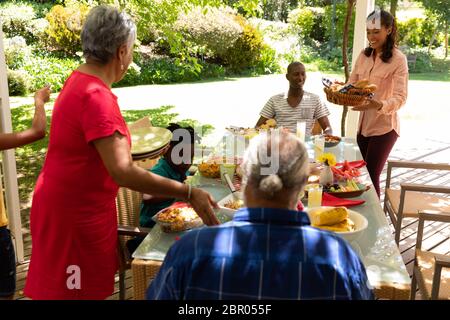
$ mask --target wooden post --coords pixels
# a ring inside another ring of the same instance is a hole
[[[445,34],[445,55],[444,59],[446,59],[448,56],[448,34],[449,30],[448,29],[448,25],[449,21],[447,19],[445,22],[445,32],[444,30]]]
[[[17,259],[20,263],[24,261],[24,256],[22,230],[20,211],[18,190],[15,155],[15,149],[10,149],[2,152],[3,174],[4,179],[6,207],[9,221],[9,228],[12,233],[15,244],[16,254]],[[12,132],[11,115],[9,101],[9,97],[7,77],[7,72],[5,59],[3,41],[2,23],[0,20],[0,132],[5,133]]]
[[[345,22],[344,26],[343,41],[342,52],[343,50],[343,61],[345,76],[345,82],[347,82],[349,78],[349,70],[347,53],[348,43],[348,36],[350,23],[352,18],[353,10],[354,5],[356,0],[347,0],[347,10]],[[348,112],[348,106],[343,106],[343,109],[341,117],[341,136],[345,136],[346,121]]]
[[[367,46],[366,29],[366,19],[369,14],[374,10],[375,6],[375,0],[357,0],[356,3],[356,9],[355,24],[353,44],[352,59],[352,66],[353,66],[358,56],[363,49]],[[346,136],[355,138],[356,137],[359,114],[359,112],[351,111],[351,109],[348,113],[346,127]]]

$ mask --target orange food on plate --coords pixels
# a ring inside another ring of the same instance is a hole
[[[220,166],[218,163],[214,162],[203,162],[198,165],[198,169],[201,175],[205,177],[212,178],[219,178],[220,176]]]
[[[193,208],[189,207],[183,207],[179,208],[168,208],[157,214],[156,221],[160,224],[161,228],[164,232],[177,232],[182,231],[196,227],[202,225],[202,221]]]

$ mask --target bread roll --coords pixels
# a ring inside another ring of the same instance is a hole
[[[369,91],[374,92],[377,90],[377,86],[374,84],[370,84],[368,85],[363,89],[371,90]]]
[[[368,85],[369,85],[369,81],[366,79],[362,79],[353,84],[354,87],[360,89],[362,89]]]
[[[270,127],[276,127],[277,123],[275,119],[268,119],[266,122],[266,124]]]
[[[314,226],[321,226],[328,225],[326,226],[334,225],[343,221],[348,218],[348,210],[344,207],[332,207],[328,208],[320,208],[313,210],[310,214],[311,224]]]

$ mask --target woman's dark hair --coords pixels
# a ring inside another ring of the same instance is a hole
[[[381,25],[387,28],[392,28],[391,33],[387,37],[386,41],[383,46],[382,51],[381,60],[386,63],[389,62],[393,55],[393,50],[396,46],[397,40],[397,25],[394,17],[388,12],[384,10],[380,10],[378,11],[374,11],[366,18],[369,19],[378,12],[380,13],[381,21]],[[374,49],[370,47],[365,48],[364,52],[365,56],[370,57],[372,54]]]
[[[167,128],[169,130],[173,133],[174,131],[179,129],[188,131],[190,138],[190,142],[191,144],[195,144],[196,142],[200,143],[200,138],[195,132],[194,128],[190,127],[192,126],[183,127],[175,123],[170,123]],[[172,139],[170,143],[171,147],[172,147],[179,144],[179,143],[184,142],[183,139],[177,140],[179,139]]]

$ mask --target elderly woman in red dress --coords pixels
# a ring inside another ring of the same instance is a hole
[[[130,151],[130,136],[117,102],[117,98],[111,91],[112,84],[122,79],[132,61],[133,47],[136,30],[135,25],[127,15],[110,6],[100,6],[91,10],[83,27],[81,38],[86,62],[73,72],[67,80],[57,100],[53,111],[48,151],[43,168],[35,188],[31,212],[32,256],[24,294],[34,299],[104,299],[113,293],[114,277],[117,267],[116,245],[117,241],[117,224],[115,200],[119,186],[123,186],[148,194],[161,195],[188,200],[207,225],[219,223],[211,210],[216,205],[209,194],[199,189],[192,189],[184,184],[155,175],[133,164]]]

